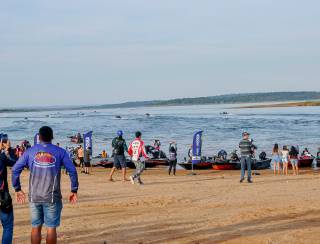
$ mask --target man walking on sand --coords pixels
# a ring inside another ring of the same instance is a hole
[[[129,177],[133,185],[135,182],[136,178],[138,182],[141,185],[143,185],[143,182],[141,181],[141,177],[140,177],[145,168],[144,169],[144,164],[145,163],[141,162],[141,157],[144,157],[145,159],[149,159],[148,155],[146,153],[145,149],[145,145],[141,138],[142,136],[141,132],[137,131],[135,135],[136,135],[136,139],[131,143],[128,150],[128,154],[132,157],[132,160],[135,165],[136,169],[136,171],[135,175]]]
[[[57,243],[57,236],[56,229],[60,224],[62,205],[62,198],[60,185],[61,177],[61,167],[64,166],[69,174],[71,182],[71,192],[68,200],[73,204],[77,203],[78,177],[76,169],[70,158],[68,153],[63,149],[52,144],[53,136],[53,130],[49,127],[45,126],[39,129],[39,135],[41,143],[27,150],[14,166],[12,170],[12,180],[13,186],[16,192],[16,199],[19,204],[25,204],[25,194],[22,190],[20,182],[20,176],[24,168],[28,166],[30,171],[29,188],[29,199],[31,214],[32,229],[31,236],[31,244],[41,244],[41,232],[43,224],[47,227],[47,231],[46,244],[53,244]]]
[[[113,150],[114,164],[109,177],[109,181],[113,182],[113,175],[116,169],[120,169],[122,170],[122,174],[123,182],[127,181],[126,174],[126,166],[127,168],[126,161],[125,152],[128,152],[128,150],[126,142],[124,138],[123,137],[123,131],[121,130],[120,129],[117,133],[117,137],[113,139],[112,144]]]
[[[252,178],[252,173],[251,171],[253,158],[253,154],[256,147],[253,144],[252,140],[250,139],[249,138],[250,134],[248,132],[244,132],[243,135],[243,139],[240,141],[239,146],[241,154],[241,177],[240,182],[241,184],[244,180],[245,176],[245,171],[247,168],[248,179],[247,177],[248,183],[252,183],[251,176]]]

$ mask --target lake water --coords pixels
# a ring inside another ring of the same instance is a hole
[[[299,145],[300,149],[307,146],[314,154],[320,145],[320,107],[265,108],[261,109],[233,109],[234,105],[204,105],[200,106],[165,107],[126,109],[112,109],[85,111],[44,112],[30,113],[8,113],[0,114],[0,132],[9,134],[11,141],[15,144],[25,139],[33,142],[33,136],[42,125],[49,125],[55,130],[55,142],[60,142],[61,146],[72,146],[68,137],[79,132],[83,133],[94,130],[94,155],[100,154],[103,149],[111,151],[111,141],[117,130],[122,129],[128,142],[134,139],[134,132],[140,130],[143,134],[143,138],[147,144],[152,144],[154,139],[161,139],[163,150],[168,151],[168,142],[173,140],[178,143],[180,160],[186,155],[188,147],[192,142],[193,133],[198,130],[204,130],[203,146],[204,146],[203,154],[209,156],[216,154],[222,148],[229,152],[237,148],[243,130],[249,131],[260,151],[264,150],[269,154],[274,143],[282,145]],[[230,115],[220,115],[226,110]],[[152,115],[147,118],[146,113]],[[121,120],[115,117],[122,116]]]

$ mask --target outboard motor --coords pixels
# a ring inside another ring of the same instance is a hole
[[[238,155],[236,150],[232,152],[230,156],[230,159],[235,162],[240,161],[240,159]]]
[[[259,156],[259,159],[262,160],[266,160],[267,159],[267,155],[266,152],[261,152]]]
[[[227,152],[224,150],[220,150],[218,153],[218,158],[224,160],[228,159],[227,158]]]

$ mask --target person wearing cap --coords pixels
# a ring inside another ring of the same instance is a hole
[[[128,152],[128,148],[125,140],[123,137],[123,131],[121,130],[120,129],[117,133],[117,137],[114,138],[112,142],[113,154],[114,160],[114,164],[109,176],[109,181],[113,182],[113,176],[117,168],[122,170],[122,174],[123,182],[128,181],[128,179],[126,177],[126,166],[127,168],[126,161],[125,152]]]
[[[62,148],[52,144],[53,136],[53,131],[49,126],[45,126],[39,129],[39,135],[40,143],[28,149],[12,168],[12,183],[16,193],[16,199],[19,204],[24,204],[26,200],[20,181],[20,176],[24,168],[28,167],[30,171],[29,186],[29,203],[30,207],[32,228],[31,239],[31,244],[40,244],[42,236],[41,233],[43,224],[47,227],[46,243],[57,243],[57,235],[56,228],[60,226],[62,208],[61,179],[61,167],[64,166],[69,174],[71,182],[71,191],[69,196],[69,200],[72,204],[76,203],[78,198],[77,194],[78,188],[78,177],[76,169],[70,158],[68,152]]]
[[[244,181],[245,177],[245,170],[247,169],[248,173],[247,171],[248,178],[247,176],[248,183],[252,183],[251,176],[252,178],[252,173],[251,171],[253,159],[254,150],[257,148],[253,145],[253,141],[249,138],[250,136],[251,135],[247,132],[244,132],[243,135],[243,139],[240,141],[239,146],[241,154],[241,176],[240,183],[242,183]]]

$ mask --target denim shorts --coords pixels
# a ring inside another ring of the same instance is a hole
[[[58,201],[54,203],[30,203],[31,218],[32,226],[33,228],[38,227],[44,225],[49,228],[56,228],[60,226],[61,214],[63,206],[62,201]]]
[[[298,159],[291,159],[291,164],[294,166],[298,166]]]
[[[288,158],[282,158],[281,162],[282,160],[282,163],[288,163],[289,162]]]
[[[281,160],[280,156],[276,155],[272,157],[272,162],[270,163],[280,163],[281,161]]]

